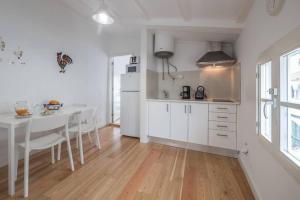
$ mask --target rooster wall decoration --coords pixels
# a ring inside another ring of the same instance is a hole
[[[60,73],[65,73],[65,67],[68,65],[73,63],[72,59],[67,55],[66,54],[62,54],[62,52],[58,52],[60,53],[57,53],[57,62],[60,67],[61,68]]]

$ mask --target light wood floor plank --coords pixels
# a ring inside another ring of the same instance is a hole
[[[67,157],[66,145],[62,145],[62,160],[57,162],[53,166],[51,162],[50,150],[40,152],[32,156],[30,160],[30,176],[29,199],[38,200],[78,200],[82,199],[93,200],[116,200],[127,200],[131,199],[138,200],[224,200],[252,200],[254,199],[244,174],[236,159],[189,150],[152,143],[146,144],[141,144],[138,139],[121,136],[117,127],[108,127],[100,130],[101,147],[100,151],[91,144],[86,136],[84,138],[84,149],[85,165],[80,165],[79,154],[74,141],[71,141],[75,167],[75,172],[72,173],[69,169],[69,163]],[[0,199],[6,200],[11,199],[22,199],[23,189],[23,162],[19,161],[18,179],[16,185],[16,197],[10,198],[7,194],[7,167],[0,168]]]

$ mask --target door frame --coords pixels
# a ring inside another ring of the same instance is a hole
[[[117,57],[126,56],[130,56],[134,55],[131,53],[125,53],[123,54],[119,54],[111,55],[109,58],[109,62],[108,79],[108,107],[109,109],[107,114],[108,116],[108,120],[110,125],[114,125],[119,126],[119,124],[114,124],[113,114],[114,108],[113,109],[114,104],[113,103],[114,97],[113,93],[114,89],[114,83],[113,85],[114,79],[114,58]]]

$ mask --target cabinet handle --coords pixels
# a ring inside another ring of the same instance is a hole
[[[225,137],[229,136],[226,134],[221,134],[217,133],[217,136]]]
[[[221,107],[217,107],[218,110],[227,110],[229,108]]]
[[[169,112],[169,104],[167,104],[166,107],[167,112]]]
[[[228,126],[222,125],[217,125],[217,127],[222,128],[228,128]]]
[[[222,119],[228,119],[228,117],[222,116],[217,116],[217,118]]]
[[[184,112],[186,113],[187,106],[185,104],[185,111]]]
[[[191,115],[192,112],[192,108],[190,104],[189,106],[189,112]]]

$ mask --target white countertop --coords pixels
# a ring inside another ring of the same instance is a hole
[[[165,99],[153,98],[149,98],[145,100],[148,101],[153,101],[170,102],[179,102],[186,103],[190,102],[195,103],[212,104],[221,104],[225,105],[223,104],[232,105],[239,105],[240,103],[240,102],[232,100],[232,102],[229,102],[213,101],[213,99],[195,100],[197,99]]]

